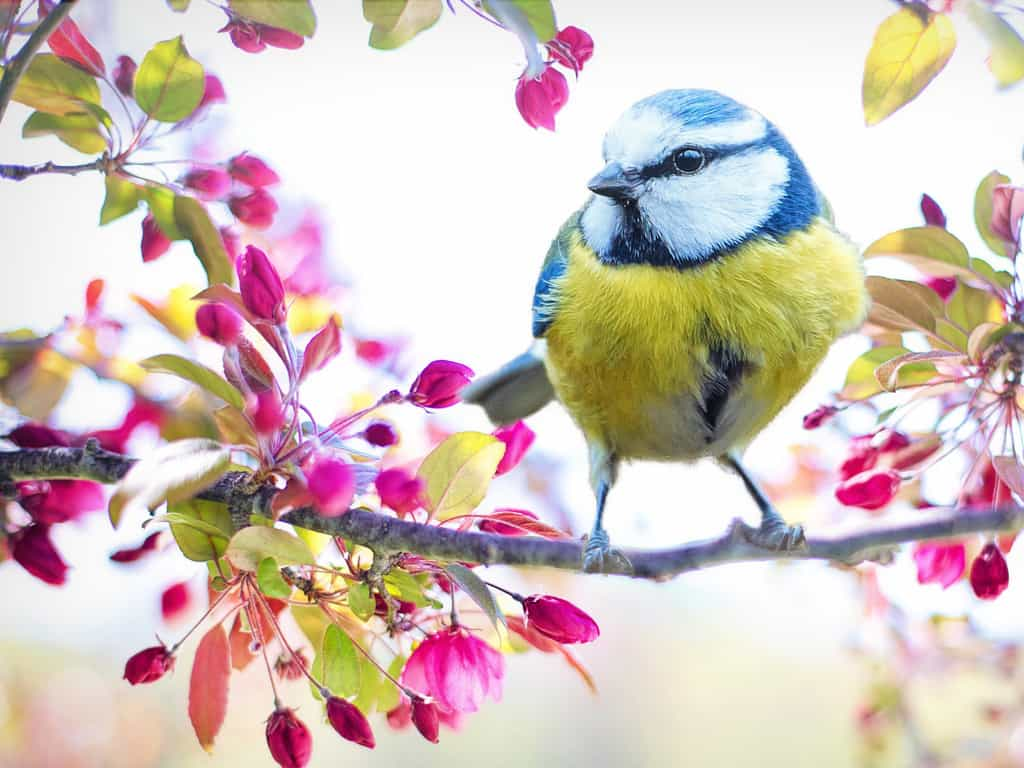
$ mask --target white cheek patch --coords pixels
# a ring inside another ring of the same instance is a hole
[[[713,161],[704,171],[692,176],[670,176],[650,180],[639,200],[640,209],[647,224],[667,246],[674,258],[680,261],[695,261],[704,259],[719,250],[737,245],[771,217],[784,194],[789,175],[787,159],[774,149],[727,156]]]
[[[600,256],[607,255],[613,240],[620,228],[623,214],[619,205],[609,199],[598,196],[594,196],[584,210],[580,222],[584,239],[588,246]]]

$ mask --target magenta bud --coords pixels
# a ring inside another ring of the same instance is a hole
[[[287,314],[284,302],[285,296],[283,284],[278,273],[264,252],[254,246],[249,245],[238,261],[237,268],[241,294],[245,307],[257,318],[277,324],[284,323]]]
[[[225,347],[236,345],[242,335],[243,323],[241,316],[227,305],[217,302],[202,304],[196,311],[196,322],[199,333]]]
[[[352,465],[329,454],[322,454],[314,459],[311,466],[306,472],[307,487],[322,515],[328,517],[338,517],[349,510],[355,491],[355,473]]]
[[[568,26],[559,31],[556,37],[545,45],[555,60],[562,65],[576,72],[582,71],[584,63],[592,57],[594,48],[594,41],[590,34],[576,26]]]
[[[932,197],[927,194],[923,194],[920,203],[920,207],[922,215],[927,225],[946,228],[946,217],[938,203]]]
[[[41,424],[31,423],[25,423],[11,431],[5,438],[21,448],[40,448],[54,446],[69,446],[70,442],[64,433]]]
[[[1024,187],[1007,184],[995,186],[992,195],[992,216],[990,224],[992,230],[1000,239],[1004,240],[1007,246],[1008,255],[1012,256],[1020,249],[1022,220],[1024,216]]]
[[[835,494],[838,501],[847,506],[853,506],[869,510],[877,510],[888,504],[895,496],[899,489],[901,481],[899,474],[892,470],[865,471],[844,481],[837,486]]]
[[[561,644],[587,643],[597,639],[600,633],[598,625],[590,616],[571,603],[558,597],[547,595],[532,595],[523,599],[523,608],[527,627],[532,629]]]
[[[130,56],[124,55],[120,55],[117,60],[113,72],[113,81],[117,89],[123,96],[131,98],[133,96],[134,80],[137,66],[134,60]]]
[[[183,180],[184,186],[197,192],[198,196],[204,200],[219,200],[230,192],[232,184],[231,178],[225,169],[216,167],[202,169],[196,168],[186,174]]]
[[[273,223],[274,217],[278,209],[278,205],[272,196],[263,189],[257,189],[248,195],[242,196],[235,195],[229,198],[228,203],[229,208],[233,215],[241,222],[256,229],[266,229]]]
[[[379,447],[390,447],[398,442],[398,435],[395,429],[390,423],[382,421],[375,421],[368,424],[363,433],[364,439],[372,445]]]
[[[534,128],[542,127],[552,131],[555,131],[555,116],[568,100],[568,84],[563,74],[549,65],[539,77],[532,78],[524,74],[517,83],[515,94],[515,101],[521,115],[528,125]]]
[[[172,243],[159,226],[151,213],[146,215],[142,223],[141,252],[143,262],[149,262],[155,260],[167,252]]]
[[[834,415],[839,411],[837,407],[829,405],[822,405],[807,414],[803,417],[803,428],[809,430],[816,429],[831,420]]]
[[[222,103],[226,101],[226,92],[220,79],[215,75],[207,73],[205,76],[204,93],[198,108],[200,109],[216,103]]]
[[[1009,585],[1009,574],[1006,560],[996,544],[991,542],[986,545],[972,563],[969,579],[974,592],[980,599],[991,600],[997,598]]]
[[[292,50],[300,48],[304,43],[304,38],[300,35],[285,29],[264,25],[258,25],[258,30],[261,41],[270,46],[278,48]]]
[[[401,468],[392,468],[380,472],[374,480],[375,486],[383,505],[402,515],[411,513],[422,505],[422,495],[426,485],[421,478],[411,475]]]
[[[505,452],[496,470],[495,475],[500,476],[510,471],[518,465],[532,444],[536,436],[533,430],[522,421],[518,421],[511,425],[501,427],[494,431],[493,435],[505,444]]]
[[[360,710],[348,700],[331,695],[326,704],[326,711],[329,722],[340,735],[347,740],[371,749],[375,748],[375,739],[369,722]]]
[[[257,25],[247,23],[237,18],[233,18],[219,31],[228,33],[233,45],[237,48],[248,53],[259,53],[266,49],[266,45],[262,40]]]
[[[428,741],[436,744],[439,740],[439,718],[436,706],[420,698],[413,698],[411,705],[411,719],[418,732]]]
[[[459,402],[459,393],[472,379],[474,372],[466,366],[455,362],[443,360],[435,360],[427,365],[416,378],[407,396],[409,402],[423,408],[447,408]]]
[[[913,556],[917,569],[917,577],[919,584],[938,583],[945,589],[960,579],[965,569],[965,547],[963,543],[949,544],[937,542],[923,542],[915,544]]]
[[[271,435],[280,430],[283,425],[284,415],[282,399],[275,385],[254,394],[247,406],[246,411],[257,433],[261,435]]]
[[[234,179],[254,188],[260,188],[278,183],[279,178],[276,172],[261,159],[248,153],[244,152],[229,160],[228,171]]]
[[[64,585],[66,579],[67,567],[49,536],[50,524],[34,523],[10,536],[12,558],[32,575],[44,582],[56,586]]]
[[[281,708],[275,710],[267,722],[266,733],[267,744],[272,757],[282,768],[304,768],[310,761],[312,750],[312,740],[310,732],[303,722],[296,717],[291,709]]]
[[[175,656],[163,645],[143,649],[131,657],[126,663],[123,678],[133,685],[151,683],[161,678],[174,667]]]
[[[164,620],[171,620],[187,609],[190,602],[190,598],[187,582],[180,582],[170,586],[164,590],[161,596],[161,612]]]

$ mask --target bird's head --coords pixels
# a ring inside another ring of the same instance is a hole
[[[640,101],[622,115],[606,135],[604,145],[605,168],[587,183],[594,195],[585,207],[580,221],[586,243],[606,262],[684,266],[700,264],[757,236],[778,238],[807,226],[821,210],[821,200],[803,164],[781,133],[762,115],[717,92],[704,90],[669,90]]]

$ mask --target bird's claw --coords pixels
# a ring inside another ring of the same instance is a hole
[[[632,565],[628,558],[618,550],[611,547],[607,531],[599,530],[594,532],[588,537],[583,551],[582,564],[583,571],[587,573],[632,573],[633,569]]]
[[[754,546],[774,552],[790,552],[805,549],[807,545],[804,529],[801,525],[788,525],[781,518],[763,521],[760,527],[756,528],[746,525],[742,527],[744,538]]]

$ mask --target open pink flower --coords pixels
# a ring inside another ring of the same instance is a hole
[[[516,105],[527,124],[534,128],[542,127],[551,131],[555,131],[555,116],[568,100],[568,84],[564,75],[553,67],[548,65],[539,77],[534,78],[525,73],[518,81],[515,94]]]
[[[485,696],[489,696],[496,701],[501,700],[504,659],[499,652],[461,626],[454,626],[429,636],[413,651],[402,673],[402,682],[416,691],[431,696],[440,709],[456,713],[476,712]]]
[[[328,454],[324,454],[315,458],[311,466],[306,473],[307,486],[314,499],[321,514],[328,517],[338,517],[349,510],[355,491],[355,473],[351,464]]]
[[[397,467],[381,471],[374,480],[374,484],[383,504],[401,515],[407,515],[422,505],[422,495],[426,485],[422,479],[410,474],[403,469]]]
[[[965,570],[965,548],[962,543],[950,544],[928,542],[915,544],[913,556],[917,569],[917,578],[919,583],[939,583],[945,589],[959,580]]]

